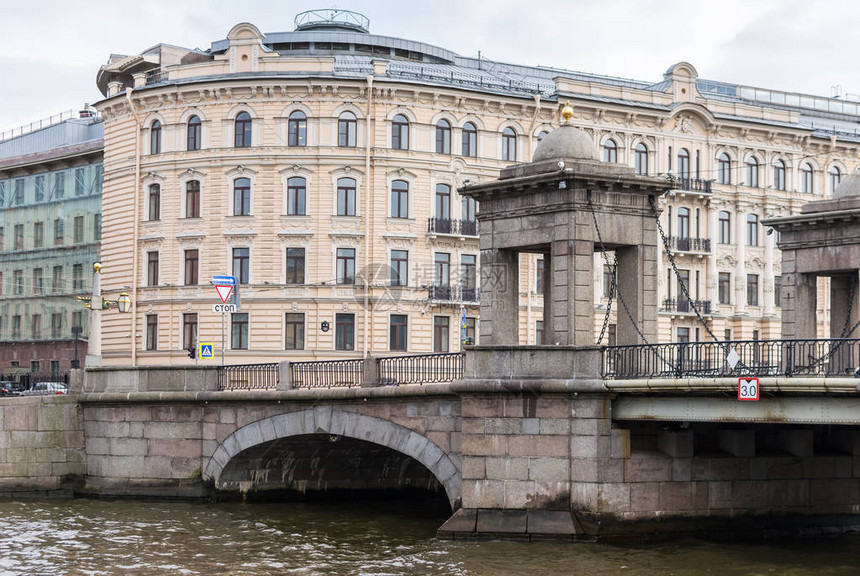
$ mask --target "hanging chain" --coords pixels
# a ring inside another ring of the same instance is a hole
[[[849,304],[842,332],[838,340],[827,353],[823,355],[817,360],[813,358],[807,366],[818,366],[829,360],[845,342],[846,336],[853,333],[860,325],[860,319],[849,329],[849,325],[854,303],[857,283],[857,278],[851,276],[851,285],[849,295]]]
[[[602,327],[599,337],[597,340],[596,344],[600,345],[607,330],[610,318],[613,298],[617,289],[616,282],[616,274],[618,259],[618,254],[616,250],[614,253],[614,261],[610,269],[610,284],[609,293],[606,310]],[[608,261],[608,259],[603,252],[604,259]]]

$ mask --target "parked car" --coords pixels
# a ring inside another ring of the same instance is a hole
[[[0,381],[0,396],[16,396],[20,395],[23,387],[19,384],[13,381]]]
[[[21,393],[24,395],[35,395],[58,394],[64,394],[68,393],[68,388],[66,384],[62,382],[37,382],[29,389]]]

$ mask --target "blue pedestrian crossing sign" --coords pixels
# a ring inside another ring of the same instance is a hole
[[[214,359],[214,345],[211,343],[199,343],[199,353],[198,357],[202,359]]]

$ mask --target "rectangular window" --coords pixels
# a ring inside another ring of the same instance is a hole
[[[241,285],[249,283],[249,273],[250,263],[249,248],[233,248],[233,260],[232,264],[233,274]]]
[[[460,282],[461,300],[471,302],[478,302],[477,269],[477,259],[476,255],[470,254],[461,254],[460,277]]]
[[[731,242],[730,232],[731,228],[730,215],[727,211],[719,211],[718,228],[718,239],[720,244],[730,244]]]
[[[407,315],[402,315],[396,314],[390,316],[390,332],[389,336],[390,348],[391,351],[407,351]]]
[[[148,219],[151,221],[155,221],[160,219],[160,184],[153,184],[149,186],[149,195],[148,200],[149,210]]]
[[[336,254],[336,278],[338,284],[355,284],[355,249],[343,248],[338,248]]]
[[[14,228],[15,234],[15,250],[24,250],[24,224],[16,224]]]
[[[476,318],[472,317],[467,317],[463,320],[463,324],[461,327],[463,344],[468,345],[474,345],[477,343],[476,336],[476,329],[477,325]]]
[[[75,216],[73,222],[73,239],[74,243],[82,243],[84,240],[84,216]]]
[[[63,292],[63,270],[62,266],[54,266],[52,270],[52,293],[56,294]]]
[[[395,180],[391,186],[391,218],[408,218],[408,183],[401,180]]]
[[[12,339],[20,339],[21,335],[21,315],[13,315],[12,320]]]
[[[146,317],[146,350],[157,350],[158,334],[158,318],[156,314],[148,314]]]
[[[198,315],[195,313],[185,313],[183,316],[183,342],[182,340],[183,349],[188,350],[195,349],[197,345],[198,321]]]
[[[33,236],[34,248],[40,248],[44,246],[44,222],[35,222],[33,229]]]
[[[0,251],[5,250],[5,227],[1,226],[0,227]]]
[[[607,346],[613,346],[617,345],[617,324],[608,324],[607,329]]]
[[[41,314],[33,314],[31,320],[31,338],[35,340],[41,339],[42,322],[42,318]]]
[[[285,350],[303,350],[305,346],[304,340],[305,328],[305,318],[303,313],[286,313],[285,318]]]
[[[157,286],[159,279],[159,253],[156,251],[147,252],[147,286]]]
[[[77,168],[75,171],[75,196],[83,196],[86,190],[85,183],[85,175],[84,168]]]
[[[45,175],[40,175],[35,178],[35,202],[43,202],[45,198]]]
[[[231,348],[234,350],[247,350],[248,348],[249,321],[247,313],[233,313],[231,316]]]
[[[44,286],[43,270],[40,266],[39,268],[33,268],[33,293],[37,295],[43,294]]]
[[[759,276],[756,274],[747,274],[747,304],[750,306],[759,306],[758,289]]]
[[[184,281],[185,285],[197,285],[199,282],[198,274],[199,262],[199,253],[198,249],[190,249],[184,251]]]
[[[603,297],[608,298],[613,297],[611,293],[613,289],[612,282],[613,275],[611,266],[604,264],[603,269]]]
[[[450,286],[450,254],[446,253],[436,253],[434,260],[434,270],[435,286]]]
[[[61,199],[64,197],[65,181],[65,172],[60,172],[55,174],[54,185],[54,195],[55,199]]]
[[[304,284],[305,280],[305,248],[286,248],[286,276],[285,280],[287,284]]]
[[[720,272],[718,278],[718,298],[719,304],[731,304],[731,274],[726,272]]]
[[[676,330],[676,343],[690,343],[690,329],[687,327],[678,327]]]
[[[402,250],[391,250],[391,271],[390,282],[391,286],[408,286],[408,251]]]
[[[433,343],[433,351],[439,353],[445,353],[449,352],[450,331],[450,318],[447,316],[434,316]]]
[[[545,262],[544,258],[538,258],[536,261],[536,263],[535,294],[543,295],[544,287]]]
[[[101,213],[93,214],[93,237],[94,241],[101,241],[101,227],[102,217]]]
[[[752,214],[747,216],[747,246],[758,246],[758,220],[756,215]]]
[[[84,289],[83,268],[83,264],[73,264],[73,291],[80,291]]]
[[[74,311],[72,314],[72,326],[77,326],[82,328],[84,327],[83,320],[83,311]]]
[[[31,374],[38,374],[40,370],[40,363],[38,360],[34,360],[30,362],[30,368]]]
[[[354,314],[346,314],[338,313],[335,318],[335,344],[336,350],[354,350],[355,322],[355,318]]]
[[[338,179],[337,188],[337,215],[344,216],[356,216],[356,191],[355,180],[346,178]]]
[[[18,206],[22,206],[25,202],[24,185],[24,179],[16,179],[14,185],[14,205]]]
[[[58,218],[54,220],[54,243],[57,247],[63,245],[64,241],[64,222],[62,218]]]
[[[535,344],[540,345],[544,343],[544,322],[541,320],[537,320],[535,324]]]
[[[51,337],[56,339],[61,337],[62,329],[62,313],[53,313],[51,317]]]
[[[186,211],[185,218],[196,218],[200,217],[200,182],[195,180],[196,181],[189,181],[186,185]]]
[[[774,278],[774,307],[781,307],[781,287],[782,279],[781,275],[775,275]]]
[[[60,362],[57,360],[50,360],[50,371],[52,378],[58,377],[60,370]],[[73,368],[76,368],[75,364],[75,360],[72,360],[71,363]]]
[[[724,332],[723,339],[727,341],[731,341],[732,337],[731,329],[726,328],[728,329],[724,329]]]
[[[23,270],[13,270],[13,290],[15,295],[23,295]]]
[[[237,178],[234,182],[234,210],[233,215],[238,216],[251,215],[251,182],[249,178]]]

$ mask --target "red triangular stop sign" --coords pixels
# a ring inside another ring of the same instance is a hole
[[[234,286],[216,285],[215,287],[222,302],[222,303],[226,303],[232,292]]]

